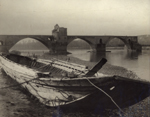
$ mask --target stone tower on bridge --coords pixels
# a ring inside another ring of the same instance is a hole
[[[52,29],[52,34],[53,38],[52,39],[49,43],[49,45],[51,48],[50,49],[50,53],[56,53],[60,54],[63,53],[67,53],[67,44],[68,46],[67,39],[67,28],[61,27],[60,28],[58,24],[57,23],[54,27],[53,31]]]

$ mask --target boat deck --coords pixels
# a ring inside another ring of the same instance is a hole
[[[86,66],[80,65],[73,63],[69,63],[64,61],[58,60],[49,60],[39,59],[35,59],[23,56],[20,56],[13,54],[9,55],[8,55],[5,57],[12,61],[19,64],[35,70],[39,72],[38,75],[42,77],[62,77],[60,78],[65,77],[77,77],[79,75],[83,75],[85,70],[86,73]]]

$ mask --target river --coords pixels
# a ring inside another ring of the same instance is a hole
[[[150,81],[150,50],[142,50],[142,53],[132,52],[130,52],[125,49],[107,49],[107,52],[105,53],[98,53],[90,52],[90,50],[80,49],[69,49],[68,51],[73,54],[67,55],[70,56],[76,57],[78,58],[86,61],[93,62],[97,62],[103,57],[105,57],[108,61],[110,64],[123,67],[134,72],[142,79],[144,79]]]

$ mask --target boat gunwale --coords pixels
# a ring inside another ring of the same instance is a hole
[[[52,81],[68,81],[83,80],[88,80],[86,79],[91,80],[96,79],[94,80],[99,79],[112,78],[112,81],[114,77],[116,80],[129,81],[141,82],[146,83],[150,83],[150,82],[145,80],[139,79],[133,79],[119,76],[115,75],[106,75],[104,74],[103,76],[99,76],[95,77],[97,76],[87,77],[83,77],[85,76],[71,78],[69,77],[39,77],[39,80],[43,80],[47,81],[45,80],[49,81],[47,80]],[[1,57],[8,61],[12,63],[28,69],[31,70],[37,74],[38,73],[45,73],[40,71],[39,71],[35,69],[33,69],[29,67],[25,66],[27,65],[22,65],[13,61],[2,55],[0,55]],[[22,72],[16,71],[20,73]],[[33,75],[28,75],[31,76]],[[40,63],[42,63],[41,61]]]
[[[7,60],[12,63],[16,64],[22,67],[24,67],[33,71],[37,73],[45,73],[38,70],[25,66],[27,65],[22,65],[13,61],[2,55],[0,55],[0,56],[6,60]],[[62,65],[57,63],[49,62],[50,65],[50,63],[55,65],[64,66]],[[37,62],[47,65],[49,65],[44,62],[42,62],[37,60]],[[71,68],[71,69],[81,72],[83,70],[79,70],[77,69]],[[71,67],[65,66],[66,68],[70,68]],[[52,66],[56,68],[58,67]],[[32,59],[31,57],[30,59]],[[48,59],[47,61],[49,61]],[[22,55],[22,57],[23,57],[23,56]],[[41,60],[41,59],[40,58],[40,60]],[[44,59],[43,58],[43,60],[44,60]]]
[[[6,60],[7,60],[12,63],[15,64],[20,65],[18,66],[24,67],[28,69],[30,69],[35,72],[38,72],[38,70],[34,69],[31,68],[26,66],[27,65],[22,65],[11,60],[4,56],[1,56],[0,54],[0,56]]]

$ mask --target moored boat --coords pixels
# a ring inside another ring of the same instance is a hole
[[[144,99],[150,95],[150,83],[145,81],[135,79],[131,79],[118,76],[105,75],[97,72],[103,65],[106,61],[106,59],[103,59],[89,71],[86,66],[59,60],[54,59],[50,60],[39,59],[35,59],[23,56],[12,54],[6,55],[0,55],[0,62],[1,66],[7,74],[19,83],[20,83],[22,87],[26,89],[33,95],[42,103],[45,105],[52,107],[62,106],[63,107],[70,106],[73,108],[88,108],[86,107],[93,108],[100,108],[100,107],[113,109],[118,108],[123,108],[134,104]]]

